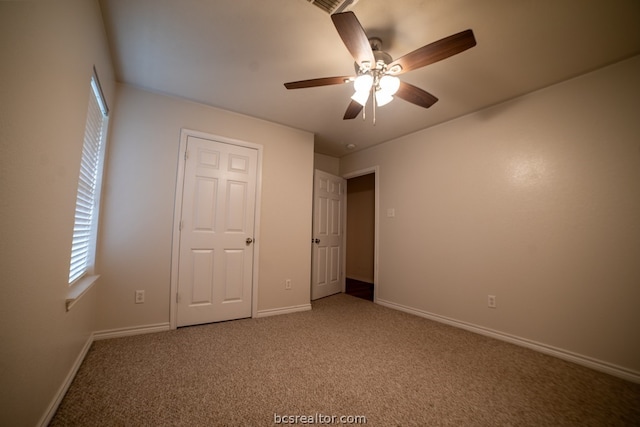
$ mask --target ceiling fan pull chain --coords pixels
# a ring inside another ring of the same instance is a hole
[[[376,100],[374,90],[372,86],[372,94],[375,96],[372,96],[372,100],[373,116],[373,124],[375,127],[376,121]]]
[[[364,122],[366,119],[366,104],[363,109],[362,107],[362,116]]]

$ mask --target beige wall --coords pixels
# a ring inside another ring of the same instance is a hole
[[[93,64],[97,67],[108,103],[113,104],[113,74],[99,8],[96,1],[78,0],[49,2],[0,2],[0,171],[2,192],[0,198],[0,265],[2,288],[0,315],[0,425],[33,426],[46,419],[48,409],[94,329],[96,294],[94,287],[69,312],[65,311],[71,242],[80,160]]]
[[[339,175],[339,171],[340,165],[339,159],[334,157],[322,154],[316,153],[314,155],[314,168],[334,175]]]
[[[375,174],[368,174],[349,179],[347,183],[347,220],[346,277],[369,283],[374,283],[374,252],[375,230]]]
[[[616,365],[640,373],[640,141],[640,55],[620,63],[458,119],[342,158],[341,174],[373,166],[380,165],[380,238],[378,299],[520,337]],[[497,296],[497,309],[487,309],[487,294]],[[395,208],[396,218],[386,218],[387,208]]]
[[[313,134],[199,104],[148,92],[119,84],[109,146],[107,176],[104,199],[100,255],[102,281],[99,291],[100,304],[98,331],[144,326],[169,322],[171,257],[174,204],[181,127],[263,145],[261,220],[257,238],[260,243],[258,297],[258,310],[286,308],[310,303],[310,249],[313,172]],[[146,290],[146,303],[134,305],[134,291],[138,289]],[[293,290],[285,290],[284,280],[292,278]]]

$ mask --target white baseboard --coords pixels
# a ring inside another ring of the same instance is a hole
[[[70,370],[56,393],[52,402],[38,424],[39,426],[46,427],[51,421],[78,371],[82,363],[94,340],[93,333],[88,338],[73,364]]]
[[[167,331],[171,329],[170,322],[154,324],[132,327],[128,327],[94,332],[93,336],[95,340],[98,340],[114,338],[158,332]]]
[[[261,310],[260,309],[254,317],[258,318],[291,313],[311,310],[311,304],[305,304],[301,305],[293,306],[271,309]]]
[[[375,303],[394,309],[456,327],[503,341],[524,347],[571,362],[602,372],[636,383],[640,383],[640,372],[569,351],[505,333],[473,324],[446,317],[378,298]]]

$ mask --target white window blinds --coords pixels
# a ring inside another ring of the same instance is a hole
[[[70,265],[69,278],[70,284],[84,275],[93,264],[97,231],[97,209],[99,197],[99,184],[101,180],[101,174],[103,155],[103,149],[108,112],[96,75],[91,78],[91,88],[82,153],[76,204]]]

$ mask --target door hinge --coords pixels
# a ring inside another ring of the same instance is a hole
[[[186,161],[189,157],[189,151],[185,151],[184,158]]]
[[[184,221],[182,220],[180,220],[179,225],[179,231],[181,231],[183,229]]]
[[[179,293],[176,293],[176,303],[179,303],[180,301]]]

